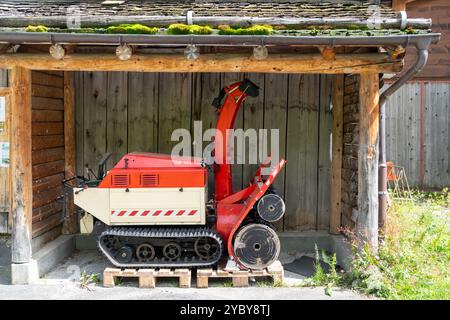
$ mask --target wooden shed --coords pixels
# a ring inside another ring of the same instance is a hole
[[[280,232],[326,231],[337,235],[344,229],[355,233],[357,239],[367,242],[375,251],[378,241],[378,186],[380,91],[383,74],[396,74],[402,70],[405,47],[410,46],[425,50],[439,39],[439,34],[430,33],[431,21],[424,19],[408,19],[392,9],[390,1],[314,1],[250,0],[245,2],[212,0],[204,1],[80,1],[76,7],[63,0],[3,1],[0,5],[0,68],[5,69],[0,78],[0,95],[5,97],[6,112],[4,134],[0,133],[0,142],[9,132],[10,154],[9,164],[0,168],[1,183],[0,200],[6,213],[0,220],[0,227],[12,233],[12,261],[14,265],[28,264],[39,247],[62,234],[76,234],[79,230],[79,217],[70,195],[62,184],[76,175],[87,175],[86,168],[94,168],[106,151],[113,154],[107,164],[108,169],[126,152],[143,151],[169,153],[173,145],[169,137],[175,128],[193,129],[193,121],[202,119],[204,130],[214,126],[216,117],[210,103],[222,87],[247,77],[261,87],[262,93],[258,98],[247,100],[238,117],[237,126],[244,128],[276,128],[280,130],[281,154],[287,161],[286,169],[275,183],[286,201],[287,213],[277,227]],[[175,23],[211,27],[211,34],[169,34],[167,27]],[[233,173],[236,187],[244,186],[256,168],[252,165],[235,165]],[[107,27],[136,23],[157,29],[154,34],[132,34]],[[129,60],[119,60],[115,53],[116,47],[125,43],[134,49]],[[186,46],[196,46],[201,54],[194,60],[187,59],[184,53]],[[64,57],[58,59],[49,54],[49,47],[64,46]],[[259,46],[268,49],[268,57],[256,59],[252,50]],[[269,25],[260,33],[253,31],[251,26]]]

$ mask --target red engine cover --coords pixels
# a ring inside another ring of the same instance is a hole
[[[152,188],[197,187],[205,187],[207,180],[208,170],[201,165],[201,159],[186,157],[172,157],[169,155],[149,153],[131,153],[124,156],[108,173],[100,184],[98,188]]]

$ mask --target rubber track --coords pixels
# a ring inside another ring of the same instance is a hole
[[[110,227],[101,234],[98,239],[98,244],[101,251],[115,266],[123,268],[129,267],[138,268],[167,267],[200,267],[211,266],[217,263],[221,258],[223,251],[223,243],[222,239],[218,233],[212,230],[202,227],[179,228],[179,227],[150,228],[146,227]],[[103,247],[103,242],[101,241],[104,236],[134,237],[151,238],[193,238],[210,237],[216,240],[220,246],[220,252],[215,260],[207,261],[202,260],[198,257],[191,258],[186,261],[182,260],[178,261],[162,261],[160,260],[155,263],[127,263],[125,264],[117,262],[109,253],[107,249]]]

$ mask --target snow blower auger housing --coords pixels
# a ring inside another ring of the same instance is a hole
[[[224,255],[235,261],[240,268],[255,269],[265,268],[279,257],[280,243],[271,223],[280,219],[286,210],[282,198],[269,188],[285,163],[283,159],[276,165],[270,168],[270,174],[262,176],[262,169],[269,166],[268,160],[259,168],[249,186],[237,192],[232,191],[231,165],[226,163],[227,137],[226,130],[233,128],[237,112],[247,96],[257,97],[259,88],[249,80],[245,79],[220,90],[219,96],[212,102],[219,114],[216,128],[221,134],[221,142],[216,134],[214,154],[215,193],[212,200],[208,199],[207,184],[209,171],[202,159],[149,153],[128,153],[97,183],[87,183],[81,188],[74,188],[74,203],[107,225],[107,229],[98,238],[99,248],[112,263],[119,267],[198,267],[215,265]]]

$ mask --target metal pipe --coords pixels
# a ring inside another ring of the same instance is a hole
[[[385,121],[386,115],[385,108],[387,99],[405,83],[414,77],[426,65],[428,58],[428,49],[432,42],[430,39],[423,38],[418,42],[415,45],[418,51],[418,55],[415,64],[381,94],[379,103],[380,105],[379,132],[379,214],[379,228],[381,231],[385,231],[387,212],[387,176],[386,153],[386,140]]]
[[[0,43],[23,44],[50,44],[54,43],[67,44],[90,44],[117,45],[122,43],[126,43],[130,45],[160,45],[164,46],[179,45],[216,46],[229,45],[234,46],[285,45],[341,46],[401,46],[406,47],[410,45],[416,45],[424,39],[428,39],[432,43],[437,43],[441,35],[437,33],[433,33],[410,35],[382,36],[338,36],[334,37],[326,36],[290,36],[276,35],[264,36],[254,35],[246,36],[224,35],[138,35],[128,34],[120,35],[110,34],[42,33],[20,32],[0,32]]]

